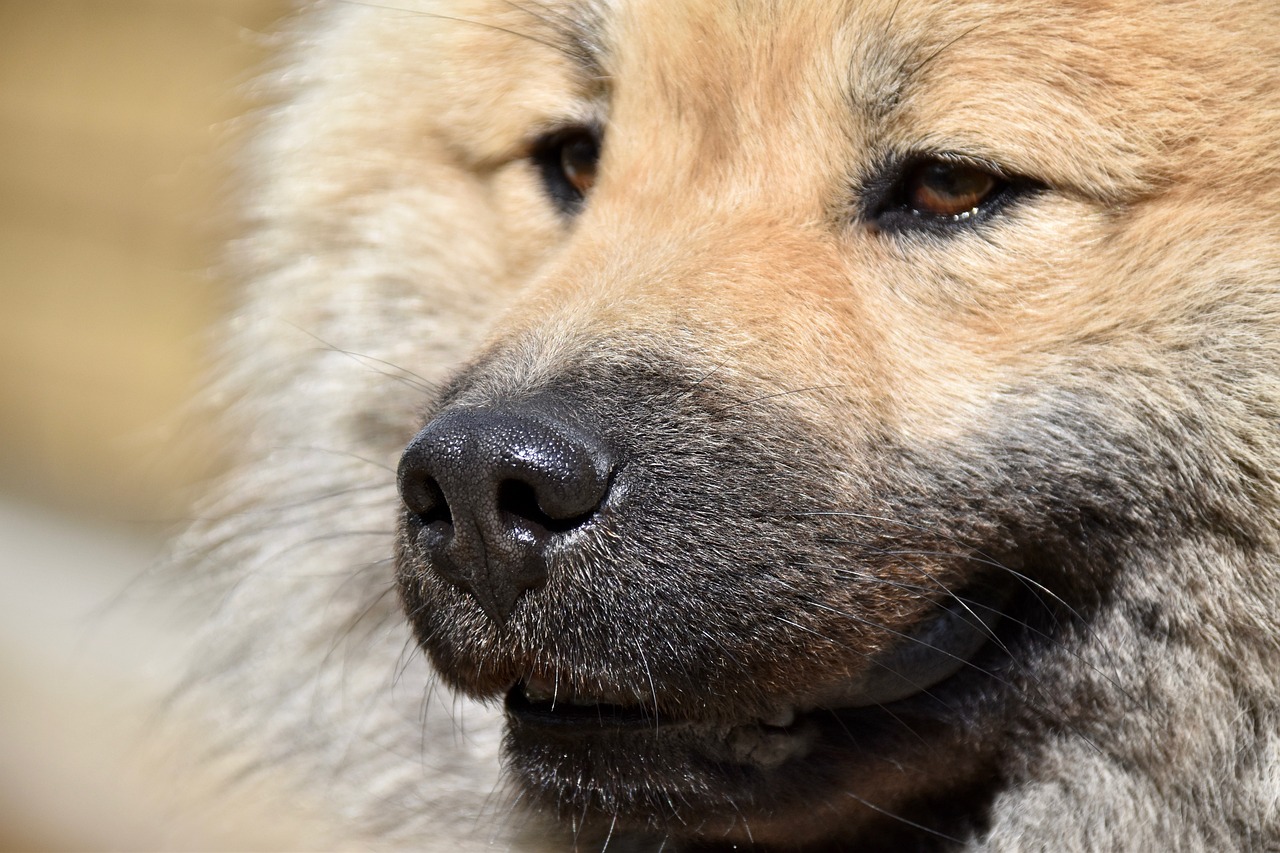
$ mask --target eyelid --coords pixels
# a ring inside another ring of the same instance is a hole
[[[882,206],[889,202],[889,196],[912,171],[930,162],[937,162],[986,171],[998,180],[1012,182],[1020,180],[1018,176],[1000,164],[985,158],[970,156],[948,151],[923,151],[887,157],[880,165],[873,169],[867,180],[863,182],[865,203],[867,207]]]
[[[1021,175],[988,158],[949,151],[916,151],[891,155],[883,159],[860,184],[860,202],[857,206],[860,220],[883,231],[952,234],[976,226],[1005,209],[1047,189],[1045,183]],[[932,161],[985,171],[998,181],[995,190],[969,215],[951,217],[912,213],[899,203],[906,181],[921,166]]]

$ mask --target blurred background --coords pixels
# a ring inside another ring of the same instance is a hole
[[[68,674],[94,640],[83,624],[154,557],[165,528],[181,519],[190,485],[208,474],[206,437],[177,431],[175,413],[199,384],[209,327],[231,304],[230,289],[212,272],[232,215],[229,158],[244,123],[235,119],[253,105],[255,74],[270,55],[272,31],[293,4],[282,0],[0,0],[0,847],[11,849],[97,846],[103,824],[123,820],[105,793],[115,785],[110,768],[81,760],[100,746],[77,703],[96,693]],[[103,656],[119,671],[94,673],[107,684],[141,677],[125,651]],[[121,836],[145,843],[146,832],[126,832]]]
[[[228,157],[253,76],[270,49],[269,33],[288,5],[277,0],[0,0],[0,487],[16,498],[109,520],[144,519],[170,509],[173,495],[194,476],[192,457],[147,461],[148,448],[197,380],[204,330],[227,302],[223,286],[210,274],[227,215]]]

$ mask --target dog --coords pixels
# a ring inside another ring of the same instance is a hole
[[[348,838],[423,849],[602,850],[1259,850],[1280,848],[1280,106],[1280,17],[1271,1],[849,0],[786,4],[764,0],[399,0],[315,5],[294,26],[245,165],[245,234],[231,254],[246,293],[226,332],[222,370],[205,400],[232,437],[235,461],[175,550],[198,640],[175,705],[201,717],[242,776],[283,776]]]

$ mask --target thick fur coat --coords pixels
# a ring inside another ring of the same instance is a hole
[[[1085,0],[714,2],[699,0],[402,0],[319,5],[297,24],[247,165],[246,227],[232,260],[246,286],[208,402],[232,435],[235,462],[175,549],[176,572],[191,598],[197,650],[174,707],[203,721],[239,775],[287,779],[347,843],[385,843],[423,849],[668,849],[1259,850],[1280,848],[1280,23],[1273,0]],[[516,457],[536,431],[535,461],[575,454],[594,492],[581,508],[560,512],[539,485],[483,491],[498,463],[462,446]]]

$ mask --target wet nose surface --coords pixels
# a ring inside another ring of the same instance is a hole
[[[505,623],[521,594],[546,582],[549,549],[562,544],[576,530],[591,521],[607,497],[615,462],[599,438],[544,411],[485,408],[450,410],[428,423],[409,445],[401,459],[398,475],[399,490],[417,531],[417,541],[436,574],[469,592],[490,618]]]

